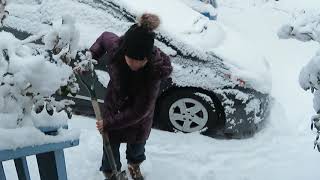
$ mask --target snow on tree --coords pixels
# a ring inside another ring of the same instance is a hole
[[[0,0],[0,28],[2,26],[3,22],[3,21],[6,17],[7,15],[8,17],[9,12],[5,10],[5,7],[7,3],[6,0]]]
[[[70,106],[75,103],[70,100],[65,100],[57,101],[53,95],[57,93],[64,95],[70,94],[75,95],[79,91],[79,87],[76,82],[76,78],[70,63],[72,59],[75,59],[77,54],[77,47],[80,33],[76,30],[73,19],[69,16],[64,16],[61,20],[60,24],[54,25],[52,29],[47,33],[42,33],[30,37],[24,40],[19,40],[9,33],[0,30],[0,117],[14,117],[18,127],[31,122],[23,122],[31,116],[32,109],[38,114],[45,109],[48,114],[52,116],[55,112],[65,111],[70,119],[72,114]],[[44,45],[34,44],[41,39]]]
[[[299,82],[301,87],[305,90],[311,90],[314,96],[313,101],[313,107],[317,114],[311,118],[312,123],[311,128],[312,130],[314,126],[317,130],[317,136],[314,144],[320,152],[320,143],[319,139],[320,131],[320,49],[314,57],[310,60],[308,64],[303,67],[300,73],[299,78]],[[296,17],[292,23],[285,25],[279,30],[278,35],[280,38],[285,39],[293,38],[303,42],[310,41],[315,41],[320,43],[320,12],[304,12],[297,17]]]

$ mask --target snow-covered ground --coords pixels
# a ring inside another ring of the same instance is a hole
[[[251,138],[240,140],[222,140],[214,139],[195,134],[175,134],[161,131],[153,130],[146,147],[147,159],[142,165],[142,169],[148,180],[174,180],[178,179],[185,180],[252,180],[299,180],[303,179],[316,180],[320,178],[318,171],[318,165],[320,153],[313,149],[314,134],[310,130],[310,118],[314,113],[312,105],[312,95],[308,92],[303,91],[299,86],[298,76],[301,69],[314,55],[320,45],[313,42],[303,43],[293,40],[280,40],[277,36],[278,29],[290,20],[294,11],[305,8],[320,9],[320,0],[284,0],[266,3],[262,0],[223,0],[219,6],[219,14],[218,19],[243,35],[243,38],[247,39],[259,47],[269,63],[272,75],[272,95],[275,99],[270,118],[265,128]],[[68,122],[71,128],[81,129],[80,146],[72,148],[66,150],[66,160],[69,180],[94,180],[103,179],[98,170],[101,162],[102,150],[101,137],[95,129],[95,120],[84,117],[76,116]],[[4,167],[10,180],[17,179],[14,167],[14,162],[4,162]],[[28,157],[32,179],[39,179],[34,157]],[[123,168],[126,168],[124,156],[122,156]],[[125,146],[121,146],[121,153],[124,155]]]

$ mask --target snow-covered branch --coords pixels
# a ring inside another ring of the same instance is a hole
[[[85,54],[83,54],[80,52],[78,53],[80,61],[81,62],[75,62],[75,67],[74,69],[78,72],[93,72],[94,70],[94,65],[97,64],[97,61],[93,59],[92,60],[92,55],[90,51],[86,51],[88,52],[85,52]]]
[[[64,110],[70,119],[72,114],[70,106],[74,104],[74,102],[67,100],[56,101],[53,95],[57,93],[65,95],[71,94],[75,96],[79,89],[72,67],[68,65],[72,59],[76,56],[79,34],[74,25],[74,20],[70,17],[63,17],[60,25],[54,26],[49,33],[35,35],[25,40],[19,40],[11,34],[4,31],[0,32],[0,109],[0,116],[6,114],[16,114],[17,126],[22,126],[25,117],[30,116],[33,109],[37,114],[45,109],[49,115],[53,115],[54,111],[59,112]],[[44,41],[45,46],[35,46],[33,42],[40,39]]]
[[[65,15],[67,16],[63,16],[61,20],[61,24],[53,24],[53,28],[49,33],[44,36],[43,40],[45,44],[45,48],[52,51],[55,56],[54,58],[59,59],[61,59],[64,63],[69,64],[71,59],[74,59],[76,56],[78,48],[77,46],[79,41],[79,31],[76,29],[74,20],[71,16]]]

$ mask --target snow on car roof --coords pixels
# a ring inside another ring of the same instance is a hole
[[[211,23],[209,19],[201,14],[195,11],[181,1],[179,0],[160,0],[162,1],[154,0],[134,0],[136,1],[128,0],[108,0],[115,3],[128,10],[128,11],[136,16],[140,15],[145,12],[148,12],[156,14],[162,19],[160,29],[166,31],[182,40],[187,43],[191,44],[200,49],[202,47],[196,44],[200,43],[195,43],[191,40],[198,40],[195,42],[199,42],[198,39],[204,38],[205,32],[209,23]],[[219,37],[209,42],[211,46],[215,44],[219,41]],[[213,30],[220,31],[219,27],[211,27],[210,31]],[[204,43],[208,43],[208,41]]]
[[[211,21],[206,17],[192,9],[181,0],[130,0],[109,0],[121,6],[137,16],[145,12],[151,12],[159,15],[162,21],[160,28],[162,30],[169,33],[185,43],[190,44],[199,51],[211,52],[223,59],[225,63],[230,67],[235,76],[240,77],[242,80],[250,82],[257,90],[264,92],[269,92],[271,89],[271,78],[267,62],[255,47],[238,33],[222,23],[218,21]]]

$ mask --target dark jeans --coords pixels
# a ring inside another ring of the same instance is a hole
[[[130,164],[137,164],[142,162],[146,159],[145,152],[145,144],[147,143],[143,142],[145,143],[133,144],[127,144],[126,155],[127,163]],[[119,144],[111,144],[111,146],[115,160],[117,166],[117,170],[120,171],[122,165],[120,161],[120,154],[119,150],[120,146],[120,142]],[[100,168],[100,171],[108,172],[112,172],[112,169],[107,157],[105,153],[105,151],[103,151],[102,164]]]

